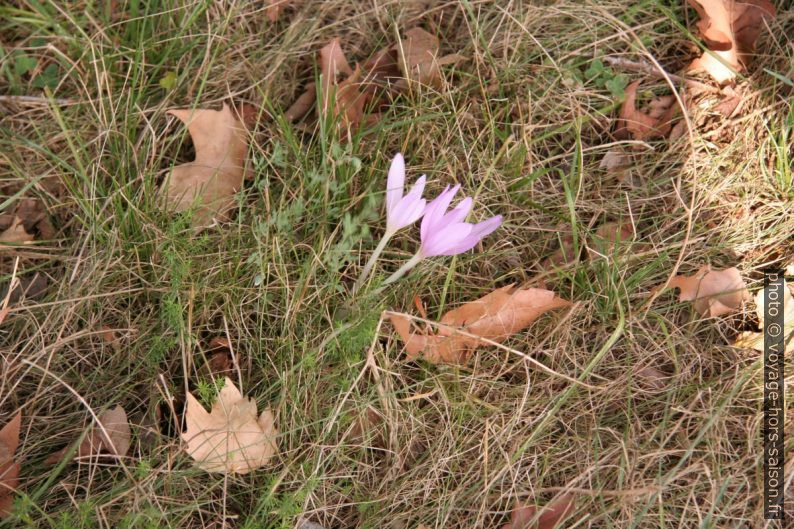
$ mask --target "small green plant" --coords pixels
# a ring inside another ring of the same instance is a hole
[[[623,74],[615,74],[613,70],[605,65],[601,59],[595,59],[585,72],[585,76],[589,81],[594,82],[597,87],[607,89],[614,98],[622,98],[625,94],[625,89],[628,84],[628,77]]]

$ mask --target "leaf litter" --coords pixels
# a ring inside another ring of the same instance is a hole
[[[243,396],[231,380],[227,377],[225,383],[209,413],[191,393],[187,393],[187,404],[185,414],[186,429],[181,435],[188,453],[196,461],[196,466],[207,472],[216,473],[246,474],[267,464],[277,451],[275,419],[271,410],[267,407],[257,418],[257,406],[254,400]]]
[[[571,303],[560,298],[552,291],[538,288],[518,289],[512,284],[496,290],[477,300],[465,304],[446,313],[441,319],[437,335],[427,330],[418,332],[411,329],[412,321],[407,315],[393,314],[389,317],[404,343],[408,359],[413,360],[421,357],[432,363],[465,364],[473,350],[484,343],[480,338],[499,343],[526,327],[543,314],[551,310],[567,307]]]
[[[20,431],[21,427],[21,411],[19,411],[0,430],[0,521],[10,514],[13,504],[13,493],[19,485],[19,479],[20,465],[15,459],[15,454],[19,444]]]

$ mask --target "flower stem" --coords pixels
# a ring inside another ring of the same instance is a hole
[[[373,252],[370,258],[366,264],[355,284],[351,294],[355,295],[365,282],[370,275],[380,255],[385,248],[392,234],[387,231]]]
[[[393,283],[399,279],[419,263],[423,258],[420,252],[418,252],[413,256],[406,262],[396,271],[387,279],[383,283],[384,286]]]

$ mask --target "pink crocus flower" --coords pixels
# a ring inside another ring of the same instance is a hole
[[[426,176],[422,175],[407,194],[403,196],[405,179],[405,163],[402,155],[398,152],[393,159],[388,173],[386,199],[387,223],[386,233],[390,235],[407,226],[412,224],[422,217],[425,210],[426,202],[422,197],[426,181]]]
[[[498,215],[481,222],[473,224],[464,221],[472,208],[473,200],[470,196],[460,201],[456,207],[447,213],[449,205],[460,188],[460,184],[452,188],[447,187],[443,192],[426,207],[420,230],[421,240],[420,254],[424,257],[456,255],[470,250],[480,241],[499,227],[502,222],[502,216]]]
[[[386,201],[387,227],[382,238],[376,247],[361,273],[353,288],[353,295],[359,290],[371,273],[378,258],[386,246],[391,237],[399,230],[412,224],[422,217],[426,206],[426,201],[422,196],[426,181],[426,176],[422,175],[408,193],[404,195],[405,173],[405,163],[402,155],[397,153],[391,163],[387,178]]]
[[[470,250],[480,241],[499,227],[503,220],[501,214],[476,224],[472,224],[464,221],[473,206],[473,199],[469,196],[460,201],[454,209],[447,211],[460,186],[456,185],[452,188],[447,187],[440,195],[426,206],[420,230],[421,242],[419,250],[405,263],[385,281],[384,286],[392,283],[400,278],[425,258],[436,256],[447,256],[456,255]]]

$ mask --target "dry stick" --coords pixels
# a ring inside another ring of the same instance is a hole
[[[50,99],[45,97],[37,96],[7,95],[0,95],[0,103],[4,103],[25,104],[30,105],[47,104],[53,102],[59,105],[74,105],[79,103],[78,101],[67,99],[62,99],[56,98]]]
[[[575,385],[581,386],[590,389],[600,389],[599,387],[590,385],[563,374],[555,371],[526,354],[508,347],[493,340],[476,335],[451,326],[436,322],[423,318],[400,312],[384,311],[381,319],[385,316],[390,316],[405,317],[455,333],[501,349],[508,352],[515,354],[521,357],[531,364],[545,372],[563,379]]]
[[[619,57],[605,56],[604,60],[612,66],[621,69],[634,72],[647,74],[653,77],[662,79],[666,78],[678,82],[705,92],[714,93],[722,93],[719,88],[674,74],[667,73],[651,64],[632,61]]]

